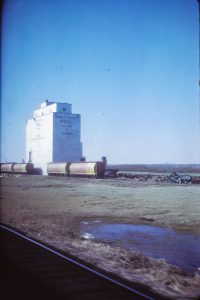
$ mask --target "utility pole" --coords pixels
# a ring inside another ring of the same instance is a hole
[[[199,87],[200,85],[200,0],[197,0],[199,8]]]
[[[200,130],[200,0],[197,0],[198,2],[199,11],[198,9],[199,12],[199,132]],[[200,137],[199,139],[199,147],[200,145]],[[199,134],[200,136],[200,133]]]

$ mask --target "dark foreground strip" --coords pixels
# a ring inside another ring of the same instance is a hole
[[[15,277],[22,276],[24,282],[29,279],[29,282],[26,282],[26,289],[28,289],[28,284],[35,291],[38,285],[40,287],[37,293],[31,298],[31,291],[27,298],[27,290],[25,297],[23,298],[23,294],[17,290],[18,282],[16,285],[16,293],[14,297],[10,296],[10,289],[12,289],[12,282],[10,287],[4,288],[4,299],[33,299],[37,296],[37,299],[85,299],[89,300],[98,299],[106,299],[104,300],[118,299],[123,300],[127,299],[146,300],[165,299],[165,298],[157,296],[153,298],[108,276],[85,265],[51,248],[4,225],[0,225],[1,239],[1,260],[3,256],[3,265],[8,269],[7,265],[12,267],[13,260],[17,267],[14,280],[19,280],[21,279]],[[14,274],[11,267],[11,271]]]

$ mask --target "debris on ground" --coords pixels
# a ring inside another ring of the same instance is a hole
[[[182,174],[179,174],[175,172],[173,172],[169,175],[165,175],[143,174],[135,174],[132,172],[120,172],[122,171],[116,173],[118,178],[127,179],[132,179],[136,181],[142,182],[146,181],[157,182],[176,183],[185,184],[200,184],[200,176],[194,176]]]

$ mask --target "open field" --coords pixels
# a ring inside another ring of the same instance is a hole
[[[120,171],[146,172],[157,173],[170,173],[174,172],[181,173],[200,173],[200,164],[117,164],[115,165],[111,165],[108,167],[112,168],[116,168]]]
[[[79,257],[109,272],[117,274],[133,282],[141,281],[161,294],[165,294],[175,299],[197,299],[197,295],[200,295],[200,275],[198,271],[193,274],[187,274],[178,267],[170,265],[162,259],[157,259],[143,256],[140,252],[127,249],[118,243],[87,239],[81,236],[81,227],[84,222],[93,222],[97,221],[103,224],[140,224],[157,226],[176,230],[180,232],[200,235],[200,185],[155,184],[151,184],[146,182],[134,183],[130,180],[114,179],[100,180],[73,178],[37,176],[11,176],[2,179],[1,208],[1,220],[5,223],[15,227],[38,239]]]

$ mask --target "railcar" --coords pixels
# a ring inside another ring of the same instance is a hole
[[[1,163],[0,168],[0,173],[3,174],[34,174],[35,168],[34,169],[34,164],[30,163]]]
[[[70,162],[52,163],[48,163],[47,166],[47,171],[48,175],[72,176],[87,177],[103,178],[104,176],[105,168],[103,162],[98,161],[94,162]]]
[[[2,163],[1,166],[1,173],[4,174],[12,174],[13,172],[13,168],[15,164],[16,163]]]
[[[88,177],[103,178],[104,176],[105,168],[103,162],[99,161],[95,161],[97,162],[87,162],[71,163],[69,167],[69,176],[75,176]]]
[[[47,166],[47,171],[48,175],[56,175],[65,176],[69,176],[69,164],[71,163],[67,162],[61,162],[59,163],[48,163]]]
[[[30,163],[15,163],[13,166],[13,173],[16,174],[32,174],[34,169],[34,164]]]

